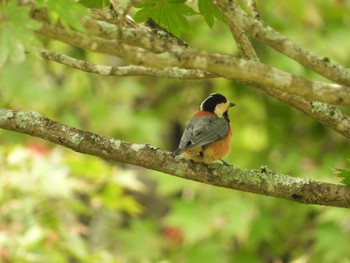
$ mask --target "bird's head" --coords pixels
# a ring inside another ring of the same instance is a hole
[[[200,108],[201,111],[207,111],[213,113],[219,118],[224,118],[228,119],[228,109],[231,107],[235,106],[235,104],[228,101],[225,96],[222,95],[217,93],[212,93],[201,103]]]

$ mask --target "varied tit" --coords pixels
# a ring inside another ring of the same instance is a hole
[[[174,157],[180,155],[185,158],[199,162],[212,163],[225,157],[229,153],[232,134],[228,112],[228,108],[235,106],[235,104],[229,102],[222,94],[213,93],[201,103],[199,111],[189,120],[180,141],[179,148],[173,152]]]

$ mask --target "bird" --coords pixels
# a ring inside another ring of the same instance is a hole
[[[235,106],[235,104],[228,101],[225,96],[217,93],[211,93],[200,105],[199,109],[187,123],[183,133],[177,150],[173,152],[173,157],[180,156],[197,162],[201,162],[209,164],[220,160],[225,164],[227,163],[222,159],[229,154],[232,135],[232,131],[228,114],[229,108]]]

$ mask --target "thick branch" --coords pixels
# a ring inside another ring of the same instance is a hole
[[[164,46],[160,49],[155,49],[151,46],[158,46],[161,40],[150,40],[150,31],[143,35],[138,27],[138,34],[124,34],[130,37],[124,44],[124,39],[118,41],[109,39],[93,38],[74,31],[66,31],[58,26],[52,26],[44,22],[39,33],[47,37],[53,38],[75,46],[94,51],[115,55],[131,61],[136,64],[148,66],[113,67],[91,64],[53,53],[45,57],[79,69],[100,74],[125,75],[131,74],[183,78],[191,77],[200,78],[217,77],[221,76],[230,79],[249,84],[266,92],[284,102],[302,111],[348,138],[350,138],[350,120],[348,116],[344,115],[335,107],[319,102],[309,102],[306,98],[312,100],[327,101],[333,103],[350,103],[349,88],[339,85],[307,80],[276,69],[258,62],[242,60],[225,55],[201,52],[181,46],[177,46],[173,43],[169,46]],[[156,51],[157,54],[132,46],[134,42],[144,43],[143,47]],[[45,22],[45,12],[38,11],[33,13],[34,17]],[[170,48],[168,52],[157,53],[164,48]]]
[[[241,9],[238,6],[234,0],[225,0],[223,1],[217,1],[217,5],[220,6],[221,10],[225,10],[225,16],[232,18],[238,26],[246,31],[263,43],[269,46],[295,60],[325,77],[338,83],[350,86],[350,69],[345,68],[338,64],[333,63],[327,58],[321,57],[284,36],[263,24],[260,20],[250,17]]]
[[[85,17],[81,18],[81,21],[88,33],[108,40],[114,39],[118,39],[124,43],[130,45],[144,48],[145,49],[157,53],[163,52],[170,50],[177,49],[178,45],[177,41],[167,35],[157,33],[151,29],[141,25],[136,24],[125,18],[125,22],[122,27],[119,20],[116,17],[112,22],[116,23],[119,22],[118,27],[114,24],[101,20],[97,20],[112,16],[109,9],[102,9],[100,10],[95,10],[96,19]],[[50,24],[50,20],[46,10],[42,8],[32,10],[31,15],[35,20],[49,24]],[[59,23],[56,25],[63,30]],[[107,21],[110,21],[108,18]]]
[[[253,86],[266,89],[276,89],[312,100],[317,100],[333,104],[350,104],[350,88],[345,86],[340,85],[308,80],[288,73],[258,62],[242,60],[227,55],[204,52],[178,47],[179,49],[157,54],[113,40],[108,40],[93,38],[74,31],[66,31],[62,28],[43,23],[42,29],[37,30],[39,34],[85,49],[93,51],[115,55],[139,65],[158,68],[167,67],[175,67],[197,69],[212,73],[222,77],[235,80],[239,82],[248,83]]]
[[[310,101],[306,100],[301,97],[276,90],[271,89],[266,92],[277,98],[281,101],[291,106],[300,110],[310,116],[324,125],[329,127],[341,134],[350,139],[350,117],[342,113],[339,109],[334,106],[324,103],[317,101]]]
[[[134,144],[76,129],[56,122],[44,117],[37,113],[29,112],[21,112],[0,108],[0,128],[19,132],[42,138],[56,144],[62,145],[75,151],[108,159],[127,163],[155,170],[186,179],[222,187],[244,191],[296,201],[301,203],[316,204],[340,207],[350,207],[350,187],[307,179],[297,178],[277,173],[266,168],[262,168],[258,170],[251,170],[218,165],[210,166],[200,163],[191,162],[180,158],[173,158],[170,153],[149,145]]]
[[[218,77],[216,75],[204,72],[200,70],[191,70],[176,68],[162,68],[164,69],[151,68],[140,66],[127,66],[119,67],[93,64],[67,56],[43,49],[41,52],[42,57],[84,71],[101,75],[114,76],[151,76],[181,79],[201,79]],[[270,89],[268,93],[282,101],[298,109],[311,116],[323,124],[331,128],[344,135],[350,139],[350,118],[342,114],[336,107],[316,101],[310,102],[300,97],[279,91],[279,90]]]
[[[298,94],[301,93],[306,97],[310,96],[310,90],[303,89],[311,86],[311,90],[316,91],[321,101],[328,97],[337,100],[343,100],[347,98],[345,102],[350,103],[350,89],[339,85],[307,80],[276,69],[258,62],[242,60],[225,55],[202,52],[187,49],[186,52],[168,52],[159,54],[149,53],[141,49],[121,44],[117,44],[116,40],[110,40],[94,39],[73,31],[67,32],[60,28],[44,24],[40,33],[73,45],[87,49],[115,55],[132,60],[138,64],[148,65],[157,68],[178,66],[202,70],[211,74],[224,77],[249,84],[261,89],[282,101],[306,113],[312,117],[350,139],[350,118],[342,113],[335,107],[325,104],[321,107],[314,108],[317,103],[312,106],[311,102],[289,93],[285,90],[299,90]],[[335,91],[339,90],[339,94]]]

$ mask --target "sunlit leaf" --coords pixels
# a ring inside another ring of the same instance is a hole
[[[46,7],[48,11],[49,16],[52,23],[60,22],[65,28],[71,27],[80,31],[84,31],[84,28],[79,18],[82,16],[88,16],[89,14],[86,8],[82,5],[73,0],[62,0],[58,1],[54,0],[37,0],[37,7]]]
[[[337,169],[336,172],[336,176],[340,177],[342,178],[341,183],[345,184],[346,185],[350,186],[350,169],[348,168],[344,169]],[[350,159],[348,159],[349,164],[350,163]]]
[[[342,177],[342,181],[341,182],[346,185],[350,186],[350,170],[341,170],[343,171],[339,171],[337,174],[338,177]]]
[[[86,7],[93,8],[100,8],[100,9],[108,7],[110,3],[108,0],[79,0],[78,3],[79,3]]]
[[[322,257],[323,262],[337,262],[341,261],[340,258],[348,258],[349,254],[348,245],[350,241],[349,235],[344,231],[337,225],[331,222],[328,222],[323,224],[318,226],[318,227],[315,231],[315,242],[313,246],[313,251],[314,249],[316,255],[321,259]],[[337,245],[334,246],[335,241]],[[332,249],[328,248],[332,247]],[[319,262],[321,261],[317,260]]]
[[[193,9],[185,4],[185,1],[179,0],[176,1],[172,0],[167,0],[163,1],[159,0],[151,0],[140,4],[136,7],[142,8],[135,14],[134,18],[136,22],[141,22],[145,21],[150,18],[152,19],[175,35],[179,36],[181,32],[187,32],[190,30],[190,26],[187,20],[186,16],[196,15],[196,13]]]
[[[211,28],[213,27],[215,18],[219,19],[223,21],[224,20],[224,16],[223,15],[219,10],[212,0],[198,0],[198,8],[200,12],[204,17],[206,22]]]
[[[133,197],[129,196],[124,196],[119,200],[113,200],[116,202],[120,202],[120,210],[124,211],[129,214],[132,215],[136,215],[141,213],[142,211],[142,207]]]
[[[22,246],[30,248],[31,247],[38,243],[42,239],[44,235],[43,230],[39,225],[35,225],[28,229],[23,235],[19,241],[21,245]]]

